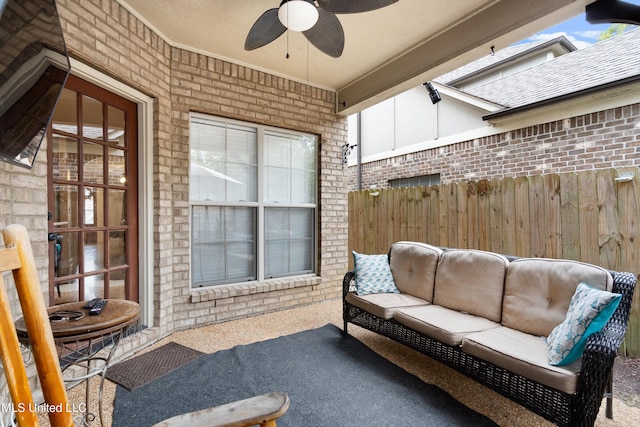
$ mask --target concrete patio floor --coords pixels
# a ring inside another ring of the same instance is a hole
[[[439,386],[467,406],[489,417],[498,424],[505,427],[520,426],[527,427],[552,426],[549,422],[483,386],[447,367],[421,354],[391,340],[353,325],[349,325],[349,333],[386,358],[427,382]],[[342,328],[342,301],[335,300],[311,305],[223,323],[176,333],[156,343],[137,354],[149,351],[171,341],[208,353],[230,348],[240,344],[247,344],[322,326],[328,323],[332,323]],[[640,425],[640,408],[629,407],[618,399],[614,399],[614,420],[609,420],[604,415],[604,403],[595,425],[604,427]],[[116,385],[107,380],[104,389],[105,423],[110,426]],[[84,386],[80,385],[70,390],[71,402],[82,402],[84,398]],[[92,393],[97,394],[98,380],[94,378],[91,386]],[[89,410],[97,415],[97,405],[92,405]],[[99,427],[100,423],[97,419],[90,425]],[[114,426],[118,427],[137,427],[135,426]],[[400,419],[398,426],[403,426]]]

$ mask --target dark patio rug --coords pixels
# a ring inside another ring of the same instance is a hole
[[[205,354],[197,350],[189,348],[177,343],[171,342],[149,352],[119,363],[108,368],[106,378],[132,391],[173,371]]]
[[[321,328],[221,351],[203,356],[165,376],[133,391],[128,391],[122,387],[117,388],[113,420],[113,427],[149,426],[173,416],[273,391],[283,391],[289,395],[291,402],[289,410],[277,423],[279,427],[326,426],[497,426],[491,420],[461,404],[440,388],[426,383],[380,356],[351,336],[344,336],[341,330],[331,324]]]

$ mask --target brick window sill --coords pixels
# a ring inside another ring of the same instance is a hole
[[[304,287],[317,285],[321,283],[321,278],[316,275],[301,276],[266,280],[261,282],[254,282],[224,285],[192,289],[191,292],[191,303],[197,303],[250,295],[279,291],[288,289]]]

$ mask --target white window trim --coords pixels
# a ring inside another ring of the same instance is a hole
[[[280,282],[291,282],[295,287],[308,285],[308,279],[318,277],[318,252],[319,242],[318,237],[319,193],[318,168],[317,155],[320,149],[319,138],[316,134],[316,179],[314,196],[316,203],[312,204],[299,203],[295,204],[283,203],[276,204],[266,203],[262,200],[264,179],[263,175],[264,171],[263,163],[264,155],[264,131],[285,132],[302,135],[311,135],[306,132],[270,126],[252,122],[231,119],[221,116],[191,112],[189,116],[189,124],[193,118],[197,119],[219,121],[234,125],[256,127],[258,142],[257,153],[258,158],[257,183],[258,202],[246,202],[240,205],[245,206],[258,206],[256,226],[258,230],[264,230],[264,209],[271,207],[305,207],[314,209],[314,224],[313,235],[315,243],[313,247],[313,272],[296,275],[265,279],[264,274],[264,237],[258,236],[257,242],[257,269],[256,280],[244,282],[230,283],[200,287],[193,287],[190,267],[189,272],[189,282],[192,295],[216,295],[220,292],[211,293],[212,289],[226,290],[250,285]],[[192,227],[191,220],[191,209],[193,205],[228,206],[240,206],[236,203],[222,202],[210,203],[199,201],[193,201],[189,198],[189,231]],[[190,266],[192,261],[191,231],[189,234]]]
[[[153,304],[154,289],[153,262],[153,120],[153,98],[73,58],[70,58],[71,68],[71,74],[138,104],[138,165],[139,253],[139,284],[140,320],[142,324],[152,326],[154,317]]]

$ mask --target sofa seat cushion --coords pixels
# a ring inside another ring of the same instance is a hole
[[[434,284],[437,264],[442,251],[441,249],[424,243],[399,241],[392,244],[390,250],[390,267],[396,285],[400,292],[414,296],[430,302],[433,300]]]
[[[503,256],[495,253],[476,250],[463,250],[455,249],[446,251],[441,255],[436,272],[436,281],[433,302],[437,305],[482,317],[497,322],[501,321],[502,302],[504,287],[504,281],[509,261]]]
[[[579,283],[584,282],[597,289],[611,291],[613,284],[613,278],[607,270],[600,267],[576,261],[536,258],[514,260],[509,264],[505,281],[502,324],[513,329],[539,336],[548,336],[555,327],[564,321],[572,298]]]
[[[431,304],[422,299],[406,294],[385,293],[379,294],[371,294],[362,296],[358,295],[354,292],[349,292],[345,298],[348,303],[364,310],[376,316],[387,320],[391,319],[399,308],[414,306],[421,306]]]
[[[542,384],[569,394],[575,393],[581,364],[581,359],[564,366],[553,366],[548,364],[548,348],[544,338],[528,334],[505,327],[501,327],[467,335],[463,340],[462,348],[465,352],[527,378]]]
[[[396,321],[420,333],[452,346],[459,346],[466,335],[475,332],[487,330],[493,328],[500,327],[500,324],[480,317],[434,305],[403,308],[397,310],[394,316]]]

